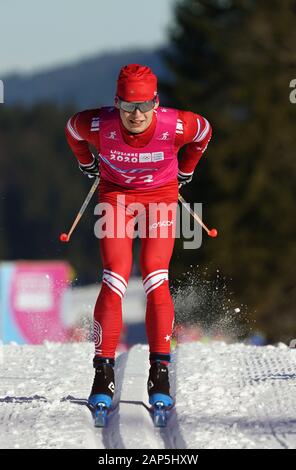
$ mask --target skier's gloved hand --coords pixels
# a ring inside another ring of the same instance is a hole
[[[94,157],[94,159],[92,163],[88,164],[79,164],[79,169],[86,175],[90,178],[92,178],[96,176],[99,176],[99,166],[98,161],[96,157]]]
[[[179,188],[188,183],[191,182],[191,181],[193,177],[193,173],[188,174],[184,173],[179,170],[178,173],[178,186]]]

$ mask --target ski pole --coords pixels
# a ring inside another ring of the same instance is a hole
[[[204,224],[202,220],[198,215],[198,214],[191,209],[189,205],[179,193],[178,198],[179,200],[184,206],[187,210],[193,217],[204,229],[210,237],[216,237],[218,233],[217,231],[218,230],[214,228],[210,229]]]
[[[82,216],[94,193],[99,183],[99,177],[96,177],[96,178],[87,196],[78,213],[68,233],[62,233],[60,236],[60,241],[63,242],[69,242],[71,236],[74,230]]]

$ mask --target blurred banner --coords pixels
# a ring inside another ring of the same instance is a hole
[[[68,340],[68,332],[63,322],[63,311],[66,307],[65,302],[67,298],[67,289],[69,285],[72,271],[70,265],[65,262],[52,261],[36,262],[19,261],[0,263],[0,337],[4,344],[14,341],[19,344],[41,344],[44,340],[64,342]]]

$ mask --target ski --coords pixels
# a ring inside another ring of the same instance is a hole
[[[103,403],[98,403],[94,409],[92,411],[94,422],[94,426],[102,428],[107,426],[108,420],[108,414],[109,408]]]
[[[88,404],[91,410],[93,417],[95,427],[106,427],[108,420],[108,413],[113,409],[112,404],[112,398],[108,395],[100,393],[101,394],[92,394],[88,400]]]
[[[163,402],[157,402],[152,406],[151,410],[153,421],[155,427],[165,427],[167,426],[167,422],[169,417],[172,406],[170,407],[165,406]]]

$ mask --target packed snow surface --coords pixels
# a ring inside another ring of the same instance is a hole
[[[203,343],[196,342],[179,345],[175,351],[170,369],[171,384],[176,404],[165,430],[154,428],[148,407],[146,385],[149,366],[147,346],[135,346],[127,353],[119,354],[116,363],[116,393],[114,401],[114,409],[110,415],[108,427],[104,429],[94,428],[91,414],[86,404],[93,378],[92,358],[94,345],[87,343],[58,344],[48,343],[41,346],[30,346],[8,345],[2,347],[2,361],[0,365],[0,448],[80,448],[179,449],[252,448],[273,449],[296,448],[296,349],[291,349],[284,345],[259,347],[240,344],[226,344],[221,342]]]

